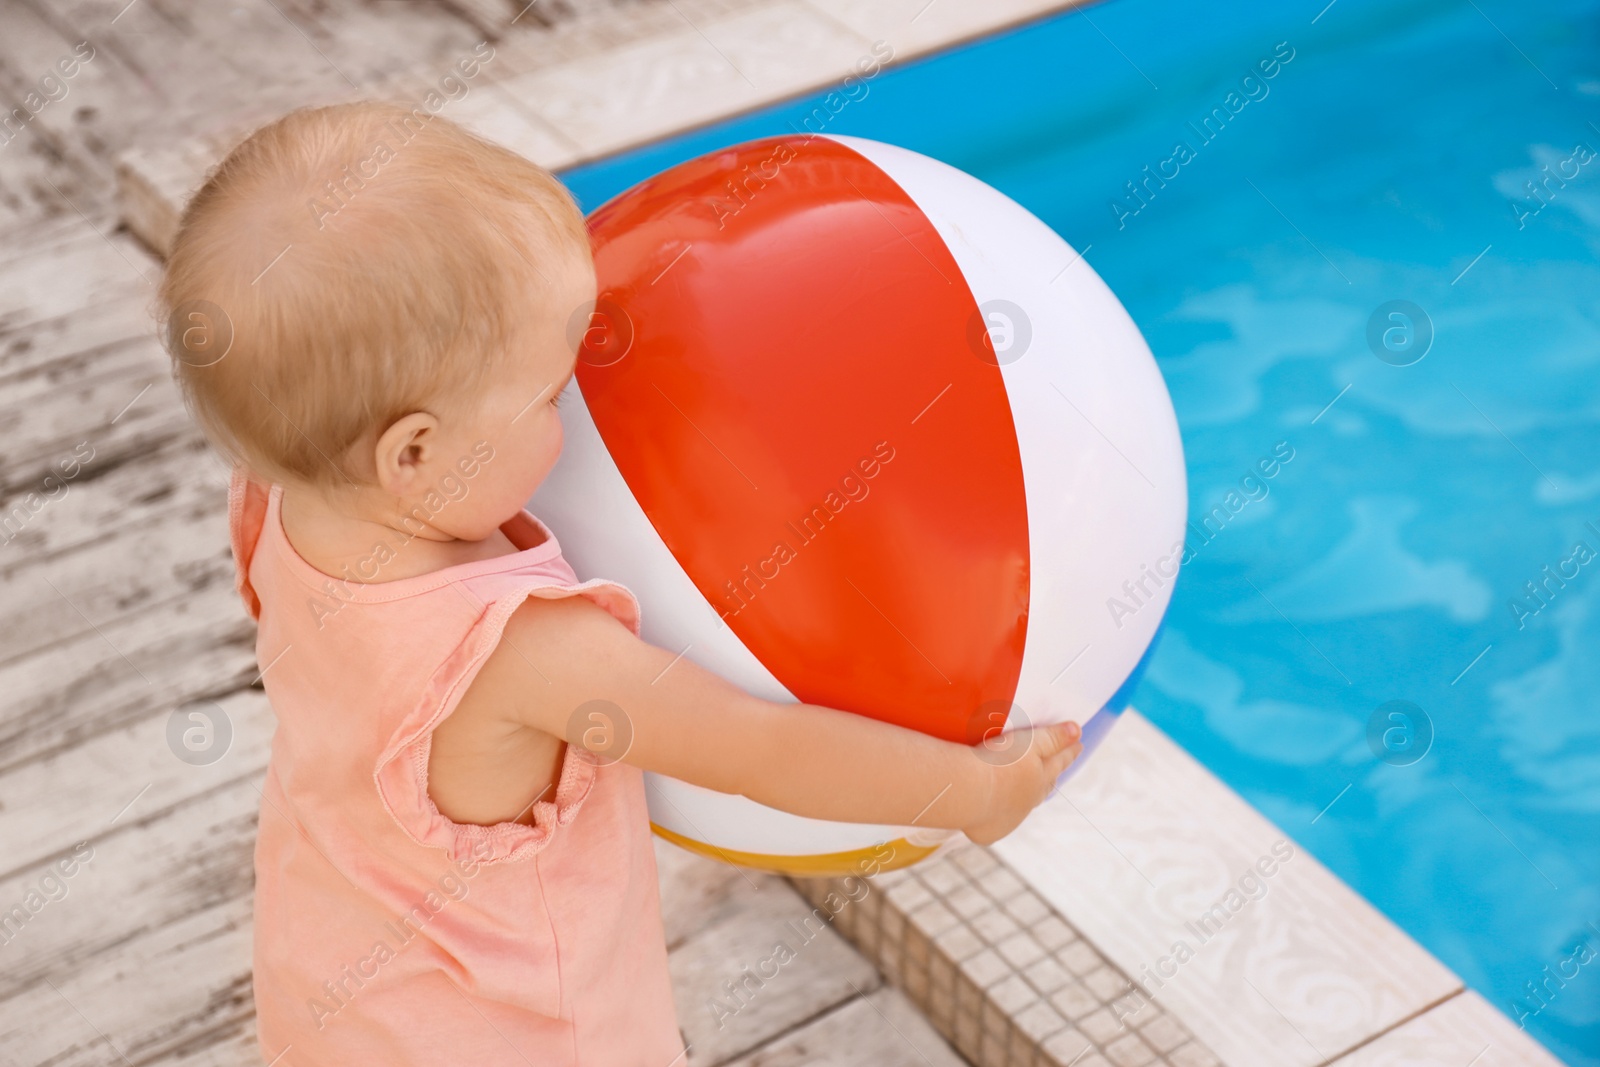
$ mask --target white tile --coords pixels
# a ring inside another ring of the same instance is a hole
[[[481,136],[500,144],[549,169],[557,169],[580,159],[582,152],[578,145],[532,113],[525,110],[500,83],[485,81],[448,110],[448,117]]]
[[[1077,0],[930,0],[809,0],[811,5],[870,41],[885,41],[893,48],[896,60],[933,50],[1075,5]]]
[[[593,157],[742,112],[841,79],[868,50],[868,42],[799,0],[791,0],[729,18],[685,26],[681,32],[630,44],[606,53],[510,79],[501,84],[521,105]]]
[[[1334,1067],[1462,1067],[1560,1067],[1560,1061],[1473,991],[1465,991],[1335,1062]]]
[[[1136,712],[1130,710],[1073,780],[993,850],[1119,968],[1150,989],[1157,1000],[1231,1067],[1299,1067],[1331,1059],[1462,988],[1458,978]],[[1269,862],[1273,874],[1246,883],[1260,899],[1239,895],[1239,905],[1202,936],[1193,925],[1279,844],[1280,852],[1293,848],[1289,860]],[[1193,954],[1179,965],[1171,954],[1181,941]]]

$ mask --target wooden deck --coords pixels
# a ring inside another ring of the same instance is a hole
[[[84,40],[94,51],[44,106],[0,135],[0,636],[0,1063],[35,1065],[257,1065],[250,985],[251,854],[272,722],[253,655],[253,628],[234,592],[226,526],[226,474],[183,412],[150,316],[159,262],[118,224],[113,163],[124,150],[232,132],[293,105],[381,89],[410,92],[483,40],[485,24],[504,28],[488,78],[497,82],[761,4],[744,0],[588,3],[584,11],[550,0],[509,28],[517,8],[482,0],[470,3],[150,0],[13,0],[0,9],[0,95],[17,106]],[[692,1064],[912,1064],[953,1067],[962,1061],[873,967],[832,931],[825,931],[748,1007],[719,1027],[709,1004],[810,907],[783,880],[733,871],[663,845],[658,850],[675,990]],[[232,736],[221,758],[198,765],[178,760],[168,742],[171,717],[194,710],[227,724]]]

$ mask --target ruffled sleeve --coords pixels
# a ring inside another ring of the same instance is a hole
[[[249,580],[250,565],[263,528],[267,509],[269,487],[251,478],[245,468],[241,466],[233,470],[229,490],[229,518],[231,546],[236,568],[236,588],[252,618],[260,618],[260,601]]]
[[[478,622],[433,675],[421,699],[403,719],[379,757],[373,778],[385,809],[406,834],[418,844],[441,848],[453,859],[492,863],[525,859],[546,847],[557,828],[572,822],[594,783],[600,762],[590,751],[568,744],[554,790],[531,806],[532,824],[504,822],[490,826],[458,823],[442,814],[428,792],[428,767],[433,730],[455,710],[475,675],[498,644],[512,613],[529,597],[552,599],[583,595],[614,615],[637,636],[639,632],[639,604],[630,589],[602,579],[576,583],[569,568],[561,563],[562,579],[537,581],[515,589],[488,605]]]

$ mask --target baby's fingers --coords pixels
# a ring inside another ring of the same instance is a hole
[[[1069,745],[1046,760],[1045,767],[1049,777],[1052,782],[1060,776],[1083,751],[1083,746],[1080,740]]]
[[[1078,742],[1081,732],[1078,724],[1071,722],[1032,728],[1030,742],[1037,747],[1040,758],[1047,762],[1054,760],[1065,750]]]

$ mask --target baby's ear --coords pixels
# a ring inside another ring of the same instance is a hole
[[[405,496],[421,490],[426,480],[421,468],[430,460],[439,425],[437,417],[425,412],[414,412],[398,419],[378,436],[373,453],[376,480],[386,495]]]

